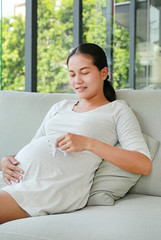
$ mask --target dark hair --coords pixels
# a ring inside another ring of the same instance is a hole
[[[67,65],[68,65],[70,57],[71,57],[76,54],[80,54],[79,53],[88,55],[92,58],[93,62],[93,63],[98,69],[100,72],[104,67],[108,67],[108,65],[106,55],[102,48],[95,44],[91,43],[85,43],[80,45],[72,51],[69,55],[67,59]],[[110,82],[109,80],[108,82],[108,75],[106,80],[104,80],[104,84],[103,88],[104,94],[107,99],[107,100],[112,101],[116,100],[116,96],[115,91]]]

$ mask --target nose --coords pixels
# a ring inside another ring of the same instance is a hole
[[[80,75],[78,73],[75,77],[75,83],[77,83],[78,84],[83,82],[83,81]]]

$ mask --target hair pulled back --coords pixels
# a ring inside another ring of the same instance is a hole
[[[92,58],[93,62],[93,63],[98,69],[100,72],[104,67],[108,67],[106,55],[102,48],[95,44],[91,43],[84,43],[80,45],[71,52],[67,59],[67,66],[69,61],[69,60],[73,55],[81,53],[82,54],[88,55]],[[116,96],[115,91],[110,82],[109,80],[108,82],[108,77],[107,75],[107,79],[104,80],[104,84],[103,88],[104,94],[107,99],[107,100],[112,101],[116,100]]]

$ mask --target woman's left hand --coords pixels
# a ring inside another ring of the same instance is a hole
[[[74,152],[78,152],[82,151],[87,150],[87,147],[89,143],[89,138],[84,136],[70,133],[66,133],[66,134],[60,137],[56,140],[55,147],[59,147],[61,150],[66,152],[67,153]]]

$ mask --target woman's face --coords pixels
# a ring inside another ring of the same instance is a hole
[[[68,64],[69,75],[70,83],[71,86],[78,96],[79,98],[84,99],[88,99],[93,97],[100,96],[103,94],[103,83],[107,76],[108,72],[108,68],[106,67],[99,71],[97,67],[94,65],[91,57],[87,55],[78,53],[70,57]]]

